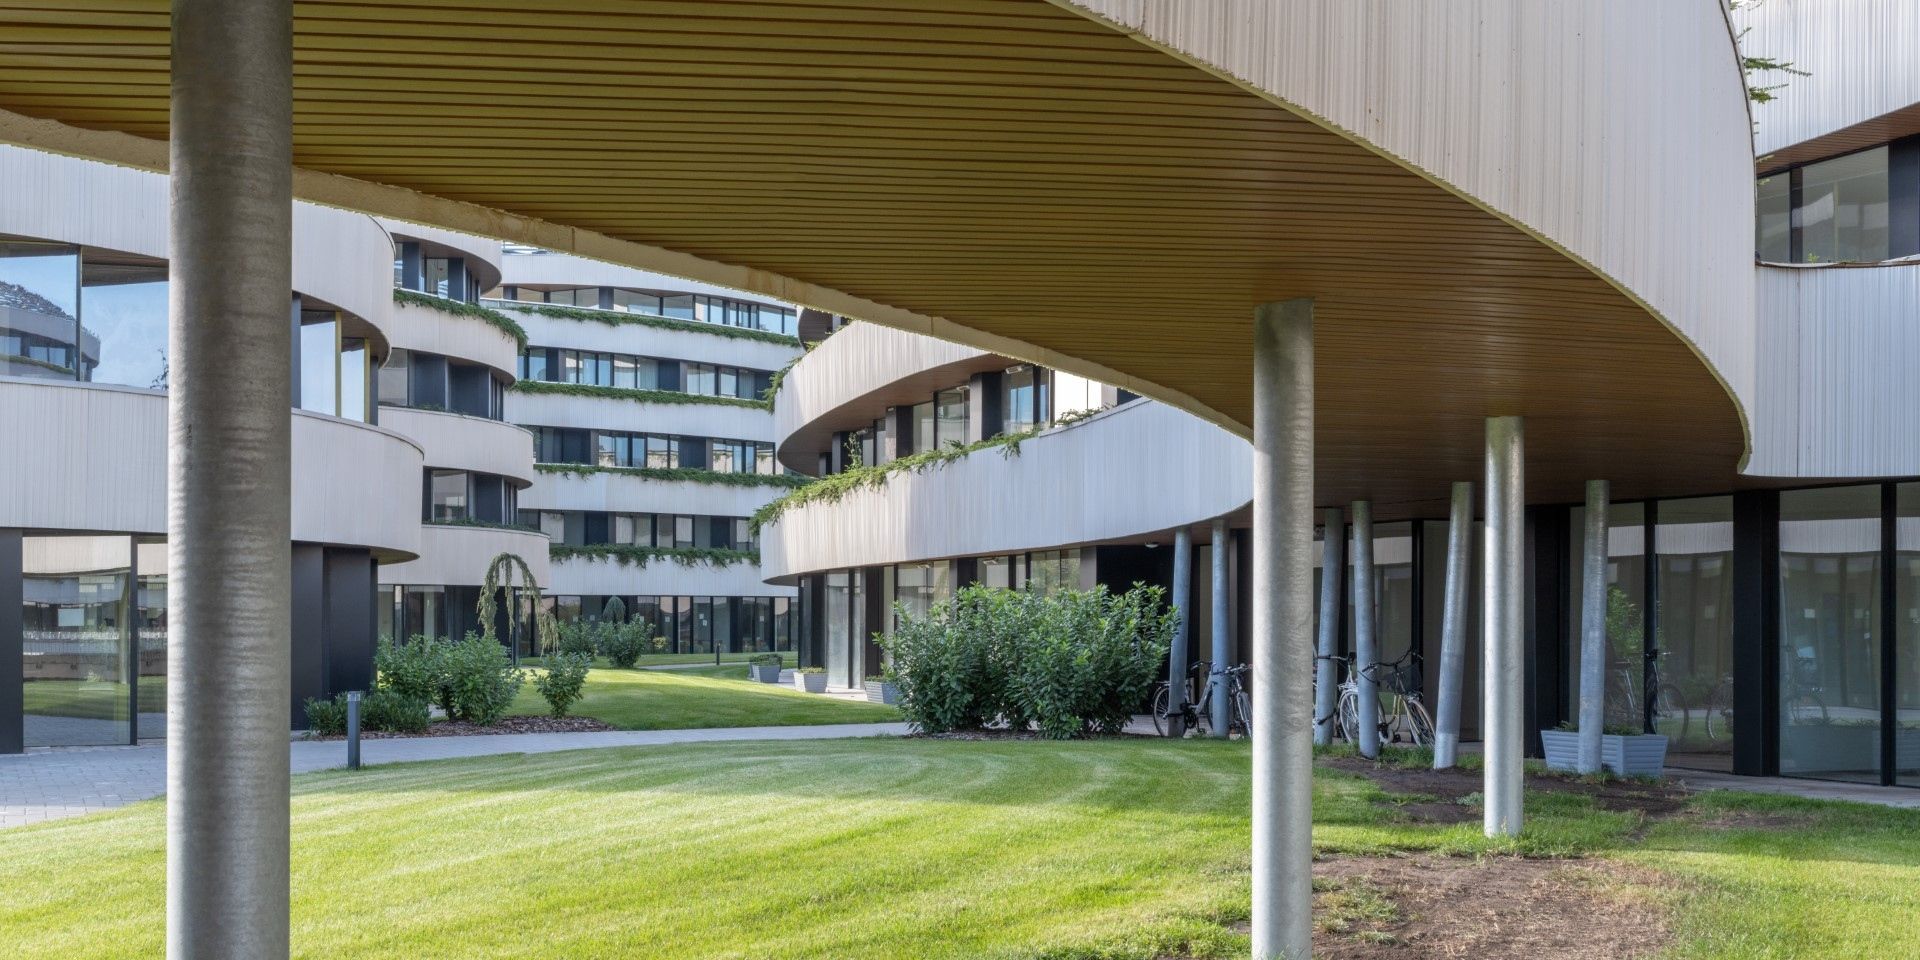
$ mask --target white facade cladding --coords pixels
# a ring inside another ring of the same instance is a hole
[[[793,587],[766,583],[748,518],[794,484],[776,460],[774,420],[764,396],[775,375],[800,356],[793,306],[708,285],[556,254],[510,250],[503,258],[500,287],[487,292],[481,305],[506,315],[526,333],[506,402],[506,418],[531,434],[532,483],[519,494],[517,522],[550,538],[551,572],[545,587],[561,619],[599,616],[612,598],[654,625],[665,650],[690,653],[792,649],[798,627]]]
[[[1790,63],[1796,72],[1768,71],[1754,75],[1756,85],[1774,87],[1774,99],[1754,105],[1755,151],[1766,168],[1770,154],[1913,109],[1920,101],[1920,58],[1914,54],[1920,39],[1920,5],[1890,0],[1769,0],[1741,5],[1731,13],[1745,54]]]

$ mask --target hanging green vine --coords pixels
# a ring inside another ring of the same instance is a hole
[[[527,343],[527,334],[519,324],[499,311],[461,301],[452,300],[415,291],[396,288],[393,292],[393,299],[397,303],[423,307],[454,315],[481,320],[505,332],[515,340],[518,346],[525,347]]]
[[[540,589],[525,559],[511,552],[503,552],[490,561],[483,579],[477,610],[485,638],[498,642],[495,620],[497,612],[496,594],[504,589],[509,592],[508,620],[509,632],[517,633],[519,625],[519,600],[523,597],[530,597],[539,651],[545,656],[557,648],[558,630],[552,614],[542,606]],[[516,570],[521,582],[517,586],[514,582]]]
[[[702,565],[725,566],[740,563],[758,564],[760,558],[757,551],[720,548],[674,548],[611,544],[580,546],[556,544],[550,547],[550,559],[557,560],[580,558],[593,561],[612,560],[623,566],[645,567],[654,559],[669,560],[687,567]]]
[[[768,331],[637,313],[568,307],[521,301],[492,300],[502,308],[556,318],[598,323],[610,326],[636,325],[737,339],[774,343],[785,346],[800,346],[798,337]]]
[[[579,476],[589,476],[595,474],[609,474],[638,477],[651,480],[698,483],[725,486],[753,487],[757,486],[795,488],[806,485],[811,479],[802,476],[787,474],[756,474],[724,472],[694,468],[672,468],[604,466],[592,464],[544,463],[535,465],[535,469],[544,473]]]

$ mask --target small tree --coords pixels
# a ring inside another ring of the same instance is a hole
[[[517,635],[520,618],[520,600],[530,600],[538,650],[543,654],[551,652],[558,640],[556,625],[551,613],[542,607],[540,590],[527,562],[516,554],[504,551],[488,563],[477,605],[477,611],[485,638],[498,642],[496,625],[498,593],[504,591],[510,595],[507,616],[509,633]],[[516,570],[519,575],[520,584],[514,584]]]

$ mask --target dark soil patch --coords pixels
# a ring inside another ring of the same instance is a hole
[[[1483,773],[1456,768],[1443,770],[1369,761],[1359,757],[1324,757],[1315,761],[1329,768],[1365,776],[1387,793],[1439,798],[1440,803],[1419,801],[1397,804],[1415,822],[1459,823],[1480,820],[1479,809],[1458,801],[1483,790]],[[1675,816],[1684,809],[1689,794],[1685,789],[1671,784],[1628,779],[1582,779],[1551,774],[1527,774],[1525,787],[1527,791],[1569,793],[1590,796],[1601,809],[1617,812],[1639,812],[1650,822]]]
[[[1810,814],[1775,813],[1752,811],[1721,811],[1708,815],[1701,815],[1697,821],[1700,826],[1716,829],[1746,829],[1780,831],[1788,831],[1809,827],[1815,820]]]
[[[607,731],[615,728],[597,719],[577,716],[556,719],[544,716],[507,716],[495,724],[484,726],[467,722],[441,721],[431,723],[426,730],[416,733],[402,733],[378,731],[362,731],[361,739],[396,739],[432,737],[502,735],[509,734]],[[307,740],[340,741],[346,738],[337,735],[317,736],[309,734]]]
[[[1339,858],[1315,863],[1316,913],[1315,956],[1324,960],[1413,960],[1417,958],[1489,960],[1621,960],[1653,956],[1668,942],[1669,934],[1652,889],[1662,883],[1652,872],[1604,860],[1537,860],[1503,857],[1475,860],[1432,856]]]

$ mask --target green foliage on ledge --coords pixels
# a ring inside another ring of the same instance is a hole
[[[721,396],[693,394],[675,391],[613,387],[571,383],[523,380],[515,383],[511,389],[528,394],[546,394],[629,400],[637,402],[668,404],[733,406],[759,410],[771,410],[767,401]]]
[[[512,303],[507,309],[556,318],[599,323],[610,326],[637,325],[684,332],[699,333],[735,339],[759,341],[792,347],[801,346],[797,337],[751,328],[738,327],[638,313],[559,306],[532,302],[495,301],[504,304]]]
[[[809,478],[792,475],[730,473],[693,468],[651,468],[604,466],[590,464],[542,463],[535,465],[535,469],[543,473],[584,476],[602,473],[637,477],[653,480],[749,487],[761,486],[795,488],[811,483]]]
[[[645,567],[654,559],[669,560],[689,567],[705,564],[724,566],[740,563],[758,564],[760,559],[758,552],[754,551],[717,548],[680,548],[646,547],[631,545],[604,545],[578,546],[555,544],[550,547],[550,559],[555,561],[576,558],[581,558],[594,561],[612,560],[623,566]]]
[[[750,529],[756,534],[790,509],[811,504],[828,504],[836,502],[859,490],[882,488],[893,475],[905,473],[917,474],[961,460],[978,451],[998,448],[1005,459],[1019,456],[1021,443],[1044,432],[1088,419],[1101,410],[1085,410],[1072,412],[1046,424],[968,444],[953,443],[945,447],[913,454],[876,466],[857,466],[832,475],[820,478],[762,506],[750,519]]]
[[[449,299],[414,291],[397,288],[393,290],[393,299],[397,303],[433,309],[449,314],[481,320],[505,332],[514,339],[518,346],[525,347],[527,343],[527,335],[524,329],[515,321],[501,312],[474,304]]]
[[[433,519],[425,521],[425,525],[436,526],[446,526],[469,527],[504,530],[516,532],[531,533],[542,533],[539,529],[524,525],[500,522],[485,521],[469,518],[464,519]]]

